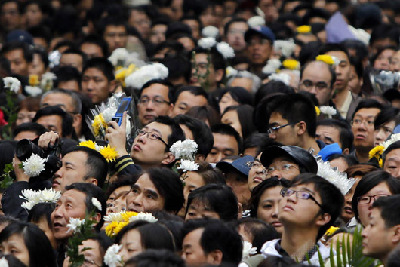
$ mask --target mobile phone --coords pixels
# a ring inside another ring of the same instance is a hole
[[[113,121],[117,122],[120,127],[122,123],[122,121],[123,113],[129,109],[131,101],[131,97],[124,97],[121,101],[119,106],[112,120]]]

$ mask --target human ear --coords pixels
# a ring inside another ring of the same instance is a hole
[[[167,165],[173,162],[174,160],[175,162],[175,156],[170,152],[166,152],[164,156],[164,158],[161,163],[164,165]]]
[[[299,135],[299,136],[304,134],[307,131],[306,126],[306,122],[302,121],[299,122],[295,125],[298,127],[297,130],[297,135]]]
[[[223,74],[225,73],[222,73],[226,70],[220,69],[219,69],[215,71],[215,81],[217,82],[221,82],[223,78]]]
[[[320,227],[324,226],[325,225],[330,222],[331,218],[331,215],[328,213],[323,213],[321,214],[317,217],[317,219],[316,224]]]
[[[207,254],[207,263],[211,265],[215,265],[219,266],[222,263],[223,255],[222,251],[218,250],[215,250]]]
[[[397,244],[400,242],[400,225],[397,225],[393,227],[393,230],[392,243],[396,245]]]

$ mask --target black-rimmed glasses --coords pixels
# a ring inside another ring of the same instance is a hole
[[[311,192],[303,191],[298,191],[288,188],[283,188],[281,191],[282,198],[283,197],[288,197],[294,194],[296,194],[296,197],[302,199],[310,199],[313,201],[323,210],[323,209],[322,205],[318,202],[312,194]]]

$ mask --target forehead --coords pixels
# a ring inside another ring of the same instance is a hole
[[[400,148],[398,149],[394,149],[389,152],[386,156],[386,160],[389,160],[390,159],[394,161],[399,161],[400,163]]]
[[[278,122],[282,122],[287,123],[288,121],[287,119],[283,118],[281,113],[277,112],[272,112],[269,119],[269,123]]]
[[[161,132],[162,136],[165,138],[167,138],[171,133],[172,132],[170,126],[165,124],[162,124],[157,122],[154,122],[150,123],[143,128],[144,129],[148,131],[156,131]]]
[[[333,126],[325,125],[320,125],[319,127],[318,125],[316,131],[320,133],[323,133],[328,136],[336,135],[340,134],[340,130]]]
[[[92,67],[90,68],[89,68],[85,70],[83,75],[86,76],[96,76],[101,77],[105,79],[106,79],[106,77],[103,72],[103,71],[98,68]]]
[[[147,87],[144,89],[143,90],[141,96],[148,96],[159,95],[161,96],[168,95],[168,87],[162,84],[161,84],[155,83],[157,84],[153,84],[148,87]]]
[[[83,165],[81,164],[86,164],[87,159],[87,155],[85,152],[81,151],[75,151],[73,152],[67,153],[63,158],[63,162],[77,164]]]
[[[71,189],[66,191],[61,195],[60,201],[67,201],[80,202],[84,202],[86,198],[86,194],[75,189]]]
[[[300,184],[298,183],[295,184],[290,187],[290,188],[294,190],[309,191],[314,193],[314,196],[319,196],[319,194],[320,193],[316,192],[315,185],[311,183],[307,183],[301,184],[301,181]]]
[[[214,139],[214,147],[221,149],[235,149],[237,152],[238,148],[238,144],[236,140],[233,136],[228,135],[219,133],[213,133]]]
[[[361,117],[375,117],[380,111],[380,109],[376,108],[361,108],[363,109],[359,109],[355,114],[354,117],[358,116]]]
[[[107,26],[106,27],[105,32],[124,32],[126,31],[125,26],[119,25],[109,25]]]
[[[319,81],[330,81],[331,79],[331,74],[328,68],[329,68],[326,63],[320,62],[313,62],[306,66],[306,67],[303,72],[302,80],[307,79]]]
[[[293,161],[293,160],[288,157],[285,157],[281,156],[279,157],[278,157],[272,160],[271,164],[269,165],[280,163],[288,163],[293,164],[297,166],[299,165],[297,164]]]
[[[62,117],[58,115],[46,115],[42,116],[36,121],[40,124],[57,124],[62,123]]]
[[[245,22],[239,21],[235,21],[237,22],[232,22],[229,27],[229,29],[234,29],[232,28],[239,29],[248,29],[248,24]]]
[[[207,54],[200,53],[196,53],[195,56],[195,61],[199,63],[207,63],[208,61],[207,56],[208,58]]]
[[[332,56],[337,57],[340,61],[345,60],[345,61],[349,61],[349,60],[345,52],[341,51],[330,51],[326,53]]]
[[[65,105],[67,109],[70,108],[72,108],[73,103],[72,102],[72,97],[69,96],[69,95],[58,93],[52,93],[54,94],[49,94],[45,96],[42,100],[42,104],[45,103],[51,106],[61,105]],[[72,110],[68,110],[66,111],[70,111]]]

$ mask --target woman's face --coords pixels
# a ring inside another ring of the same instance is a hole
[[[390,69],[390,61],[392,57],[395,53],[395,51],[391,49],[387,49],[383,51],[382,51],[374,62],[373,68],[380,70],[385,70],[389,71]]]
[[[107,204],[107,208],[106,213],[117,213],[126,210],[126,199],[127,195],[130,191],[131,187],[127,185],[128,186],[122,186],[115,189],[110,195],[106,203]]]
[[[392,195],[389,188],[385,182],[382,182],[373,188],[367,193],[359,198],[358,202],[358,216],[361,223],[364,227],[368,225],[369,223],[372,206],[375,200],[380,197]],[[364,197],[365,201],[361,201]]]
[[[209,218],[216,219],[220,219],[220,217],[218,213],[211,209],[210,205],[209,205],[203,201],[197,200],[193,200],[188,209],[188,211],[186,214],[185,220],[196,219],[202,219]]]
[[[127,207],[129,211],[140,212],[154,211],[159,210],[163,210],[165,205],[165,200],[163,196],[159,192],[151,180],[148,173],[143,173],[139,178],[135,184],[133,185],[131,190],[127,196]]]
[[[228,92],[222,96],[222,97],[219,102],[220,112],[220,114],[222,114],[226,108],[226,107],[231,106],[237,106],[240,104],[235,100],[233,99],[231,94]]]
[[[393,131],[396,125],[395,126],[395,121],[390,121],[388,122],[383,124],[379,126],[379,128],[374,130],[374,146],[380,145],[382,143],[387,140],[387,139]]]
[[[2,242],[1,243],[0,248],[0,252],[3,254],[11,254],[13,255],[23,263],[27,266],[29,266],[29,253],[28,248],[27,248],[23,239],[22,235],[18,234],[13,234],[6,240]]]
[[[123,261],[125,262],[129,259],[144,251],[146,249],[142,246],[141,242],[141,238],[140,233],[137,229],[133,229],[129,231],[122,237],[120,244],[122,247],[119,253],[119,255],[121,255]]]
[[[230,125],[231,126],[238,132],[241,137],[243,137],[241,124],[239,120],[237,111],[236,110],[232,110],[227,112],[222,116],[221,121],[221,123]]]
[[[41,58],[39,54],[34,54],[33,57],[32,62],[30,66],[28,71],[29,73],[29,75],[37,75],[40,77],[44,74],[45,70],[46,70],[45,65]]]
[[[278,205],[282,198],[281,194],[282,186],[277,186],[268,189],[264,191],[260,198],[260,200],[257,209],[257,218],[262,220],[271,225],[280,233],[282,233],[283,229],[282,223],[278,220]]]
[[[16,124],[17,126],[23,123],[32,122],[33,119],[36,113],[37,112],[31,111],[29,111],[25,109],[23,109],[18,112],[17,117]]]

